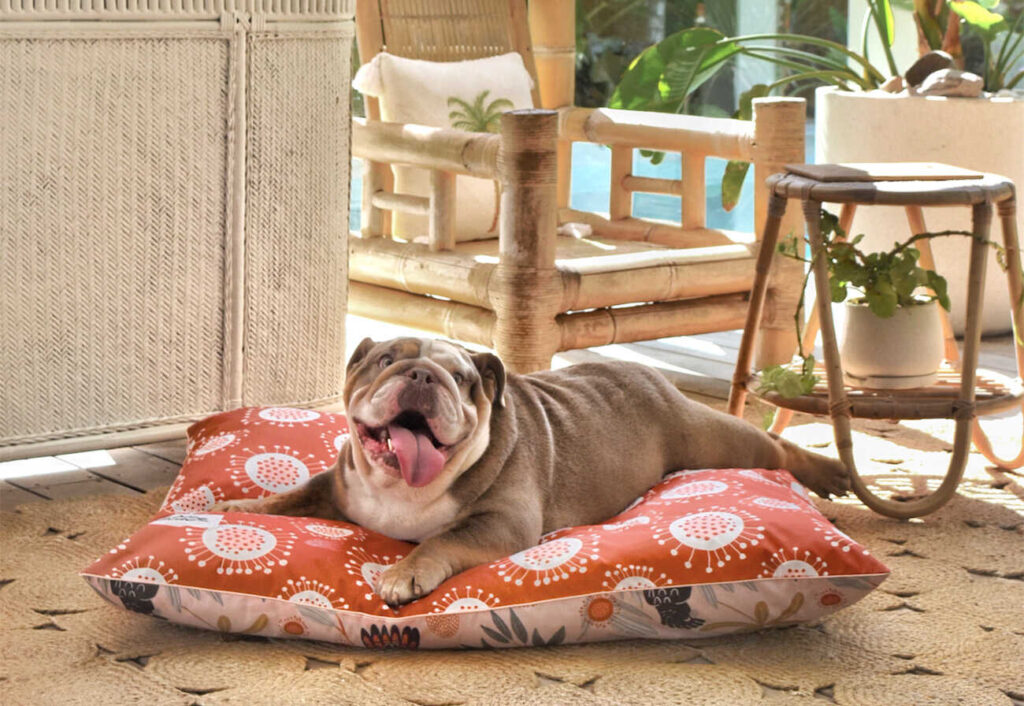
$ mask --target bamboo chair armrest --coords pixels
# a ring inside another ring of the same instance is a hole
[[[491,179],[498,178],[498,154],[501,143],[500,135],[469,132],[411,124],[370,121],[360,118],[352,118],[352,156],[372,161],[413,166]]]
[[[750,161],[754,159],[754,122],[742,120],[603,108],[594,109],[570,107],[560,110],[559,138],[566,140],[597,143],[606,145],[701,154],[730,159]]]

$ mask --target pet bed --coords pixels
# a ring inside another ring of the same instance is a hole
[[[633,638],[697,638],[815,621],[859,600],[883,581],[889,571],[860,545],[833,526],[811,503],[805,490],[786,471],[718,469],[676,471],[604,524],[559,529],[544,536],[538,545],[452,576],[428,596],[396,609],[389,608],[372,590],[381,572],[407,554],[413,546],[341,521],[206,511],[217,501],[283,492],[330,467],[349,434],[344,415],[281,407],[253,407],[217,414],[190,427],[187,461],[155,518],[82,572],[98,594],[117,606],[183,624],[227,632],[306,638],[374,648],[510,647]]]

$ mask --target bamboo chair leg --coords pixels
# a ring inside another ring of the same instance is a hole
[[[556,141],[558,118],[554,111],[508,111],[501,118],[502,147],[499,156],[499,172],[502,184],[499,241],[499,260],[492,297],[492,308],[495,312],[494,347],[512,372],[526,373],[549,368],[552,356],[560,349],[561,331],[556,319],[562,296],[562,286],[555,265],[555,253],[557,222]]]
[[[379,192],[385,190],[386,172],[390,171],[387,165],[369,160],[364,160],[363,167],[361,237],[366,238],[382,237],[388,231],[385,220],[386,212],[373,205],[373,196]]]
[[[769,273],[774,256],[782,219],[785,213],[787,200],[773,194],[770,199],[765,229],[756,264],[755,277],[730,392],[728,412],[736,417],[742,417],[751,370],[754,347],[761,321],[769,278]]]
[[[1011,198],[999,203],[998,208],[1007,262],[1007,276],[1018,377],[1024,379],[1024,283],[1022,275],[1021,256],[1016,223],[1015,199]],[[1011,459],[1004,459],[996,454],[987,435],[981,428],[980,421],[975,419],[973,433],[973,441],[980,452],[990,461],[1001,468],[1014,469],[1024,466],[1024,441],[1019,449],[1017,456]],[[1024,400],[1021,404],[1022,424],[1024,426]]]
[[[811,300],[809,317],[804,329],[800,351],[802,355],[809,351],[813,351],[815,340],[820,330],[820,319],[815,297]],[[785,430],[791,421],[794,413],[790,408],[778,408],[769,429],[771,433],[780,434]],[[839,218],[839,224],[844,233],[849,233],[856,210],[856,204],[847,203],[842,206]]]

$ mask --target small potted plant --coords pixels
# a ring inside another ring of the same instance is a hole
[[[935,272],[919,266],[920,251],[912,245],[919,240],[954,234],[950,232],[918,234],[884,252],[864,252],[858,246],[864,235],[847,240],[834,214],[821,210],[821,230],[825,246],[822,254],[828,266],[831,301],[846,304],[846,325],[840,336],[840,352],[847,384],[876,389],[907,389],[925,386],[934,382],[944,353],[939,306],[950,309],[946,280]],[[818,381],[813,372],[814,358],[807,355],[799,371],[787,367],[773,366],[762,371],[761,391],[774,391],[786,398],[809,392]],[[804,240],[791,235],[778,246],[780,254],[807,262]]]

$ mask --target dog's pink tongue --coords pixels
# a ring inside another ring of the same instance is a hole
[[[429,437],[421,432],[414,432],[402,426],[390,425],[388,429],[404,480],[411,487],[422,487],[433,481],[442,470],[445,460],[444,455],[434,447]]]

